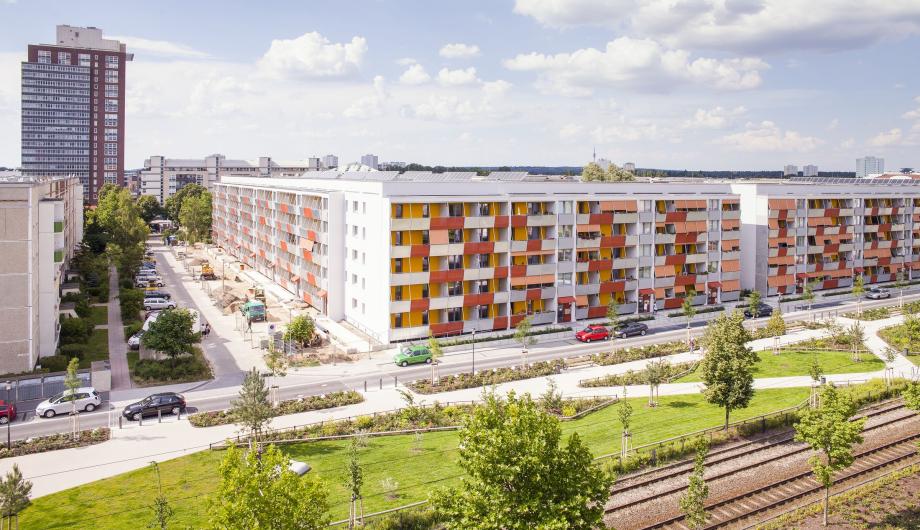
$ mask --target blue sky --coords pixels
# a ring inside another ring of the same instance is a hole
[[[19,65],[28,43],[53,41],[55,24],[92,25],[127,42],[136,59],[128,67],[127,166],[139,167],[146,156],[198,157],[217,152],[236,158],[300,159],[334,152],[347,162],[371,151],[382,159],[456,165],[583,165],[596,147],[598,155],[644,167],[707,169],[779,169],[785,164],[816,164],[827,170],[853,170],[854,159],[867,153],[886,157],[887,167],[919,166],[920,108],[917,61],[920,41],[920,1],[890,0],[879,3],[849,0],[535,0],[161,2],[0,0],[0,165],[19,164]]]

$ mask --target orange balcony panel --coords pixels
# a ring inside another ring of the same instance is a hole
[[[551,274],[546,275],[537,275],[533,276],[511,277],[511,285],[512,287],[529,285],[554,283],[555,279],[555,275]]]
[[[795,199],[768,199],[768,208],[774,210],[792,210],[796,209]]]
[[[493,325],[492,330],[502,330],[508,328],[508,316],[498,316],[493,319]]]
[[[768,260],[768,265],[793,265],[795,258],[793,255],[781,255],[783,256],[769,257]],[[780,249],[783,250],[789,250],[787,249]]]
[[[259,253],[260,257],[265,258],[266,256],[266,254],[264,250],[263,249],[259,249]]]
[[[621,248],[626,246],[626,236],[622,235],[616,235],[614,236],[605,236],[601,237],[600,248]]]
[[[601,283],[599,291],[601,293],[610,293],[625,292],[626,281],[606,281]]]
[[[288,251],[287,241],[281,240],[279,243],[280,248],[284,251]]]
[[[589,217],[589,223],[592,224],[598,224],[596,225],[604,224],[608,225],[613,223],[613,213],[601,213],[599,214],[591,214]]]
[[[671,277],[675,276],[674,266],[670,265],[664,265],[660,266],[655,266],[655,278]]]
[[[734,230],[740,228],[740,219],[726,219],[722,221],[722,230]]]
[[[494,275],[496,279],[507,278],[508,276],[509,271],[507,266],[500,266],[495,268],[495,272]]]
[[[774,276],[768,277],[767,284],[768,282],[768,286],[773,287],[785,286],[790,285],[794,283],[794,277],[791,275],[784,275],[780,276]]]
[[[689,233],[680,233],[676,234],[675,239],[675,244],[688,244],[695,243],[698,238],[698,234],[693,232]]]
[[[429,240],[431,245],[437,245],[448,244],[449,239],[449,235],[447,230],[432,230],[428,233],[430,238]]]
[[[736,251],[740,249],[740,240],[722,240],[721,247],[722,252],[729,252]]]
[[[611,270],[613,262],[612,260],[593,260],[588,263],[588,270],[592,272],[596,271],[607,270]]]
[[[430,245],[411,245],[410,250],[410,257],[422,257],[430,255]]]
[[[513,215],[510,219],[510,223],[511,227],[527,227],[527,215]]]
[[[464,227],[465,217],[435,217],[430,219],[430,230],[437,230],[460,229]]]
[[[686,254],[682,254],[680,255],[669,255],[665,257],[665,265],[668,266],[678,265],[682,265],[686,263]]]
[[[558,303],[561,304],[569,304],[575,302],[575,297],[573,296],[562,296],[558,298]]]
[[[494,224],[495,228],[507,228],[509,225],[509,220],[508,216],[496,216]]]
[[[526,300],[530,301],[533,300],[539,300],[541,297],[542,288],[534,288],[526,290]]]
[[[288,205],[284,203],[279,203],[278,205],[278,209],[283,213],[288,213],[289,209],[288,210]]]
[[[463,280],[464,273],[464,269],[456,269],[452,270],[432,271],[430,273],[430,283],[453,282]]]
[[[421,298],[423,299],[410,300],[410,311],[424,311],[429,309],[430,305],[430,298]]]
[[[437,336],[442,336],[462,333],[464,322],[462,321],[458,321],[456,322],[434,323],[429,325],[432,335]]]
[[[687,219],[687,212],[670,212],[665,214],[665,222],[673,223],[678,222],[685,222]]]
[[[308,272],[307,275],[307,283],[314,286],[317,286],[316,279],[314,274]]]
[[[512,278],[521,277],[526,276],[526,265],[512,265],[510,269],[510,274]]]
[[[302,209],[303,213],[303,216],[308,219],[314,219],[313,212],[314,211],[310,208],[306,208],[306,207]]]
[[[736,260],[722,260],[722,272],[736,272],[740,271],[740,260],[734,259]]]
[[[605,318],[607,309],[605,306],[600,306],[598,307],[592,307],[588,309],[588,318]]]
[[[638,208],[637,204],[635,200],[616,200],[612,201],[600,201],[599,205],[599,209],[604,212],[613,211],[618,211],[630,213],[637,212]]]
[[[538,239],[533,240],[527,240],[526,250],[531,251],[542,250],[542,240]]]
[[[463,254],[469,255],[470,254],[490,254],[494,252],[494,242],[471,242],[469,243],[465,243],[464,246]]]
[[[580,224],[576,226],[576,232],[580,233],[593,232],[600,232],[600,224]]]
[[[724,292],[735,291],[740,290],[740,280],[722,280],[722,291]]]

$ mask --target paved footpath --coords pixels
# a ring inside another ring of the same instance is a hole
[[[111,378],[112,390],[123,390],[132,388],[127,358],[127,346],[121,314],[119,297],[119,277],[115,267],[111,265],[109,276],[108,330],[108,345],[111,370]]]

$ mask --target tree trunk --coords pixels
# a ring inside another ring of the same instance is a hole
[[[825,496],[823,510],[823,526],[827,527],[828,523],[828,519],[829,499],[829,486],[825,486]]]
[[[725,413],[725,421],[724,428],[726,431],[729,425],[730,409],[731,408],[727,407],[726,406]]]

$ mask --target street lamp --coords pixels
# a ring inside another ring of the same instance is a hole
[[[472,376],[475,376],[475,356],[476,330],[472,330]]]

